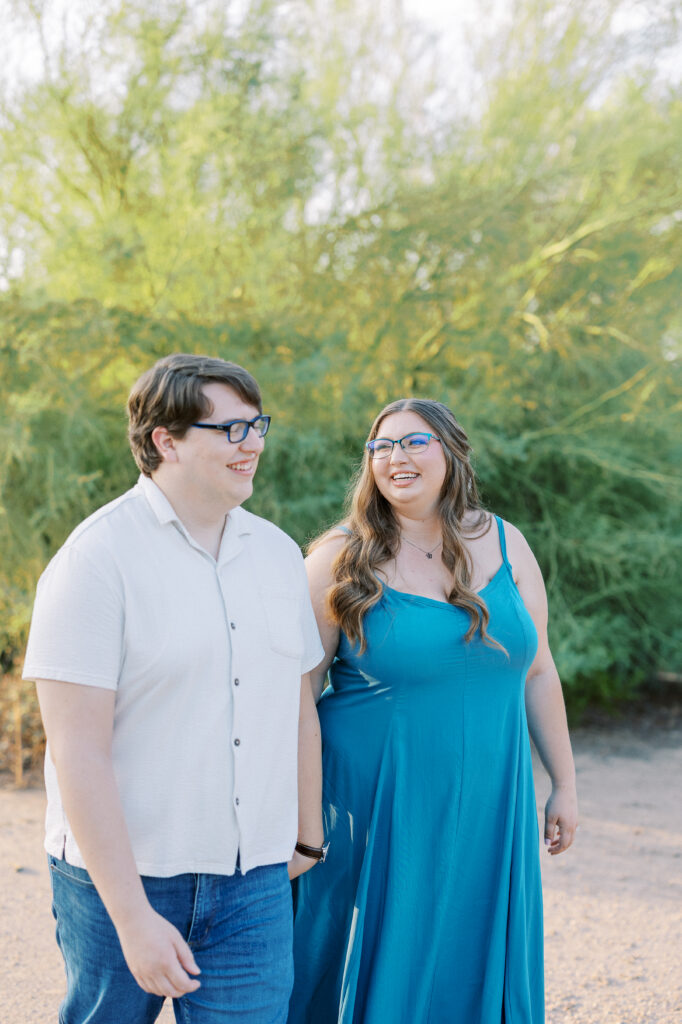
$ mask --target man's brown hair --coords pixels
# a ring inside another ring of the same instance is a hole
[[[210,383],[220,383],[232,388],[242,400],[262,411],[262,401],[259,386],[251,374],[235,363],[205,356],[176,353],[161,359],[135,382],[128,398],[128,436],[133,456],[142,473],[149,476],[157,469],[162,460],[151,436],[155,427],[164,426],[174,438],[182,438],[191,425],[212,413],[212,405],[203,392],[203,386]]]

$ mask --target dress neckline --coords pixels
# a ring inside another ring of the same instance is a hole
[[[407,598],[412,601],[423,602],[434,605],[450,608],[457,607],[446,601],[432,598],[422,595],[402,591],[390,586],[382,580],[382,587],[386,590],[401,597]],[[502,572],[507,564],[503,561],[497,571],[485,586],[474,592],[475,594],[480,596],[502,577]]]

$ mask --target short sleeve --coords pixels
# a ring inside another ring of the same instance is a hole
[[[307,576],[303,559],[299,551],[297,549],[297,569],[301,594],[301,628],[303,639],[303,654],[301,660],[301,670],[302,674],[310,671],[318,665],[324,658],[324,649],[322,645],[310,597]]]
[[[123,658],[124,607],[121,585],[116,578],[107,579],[105,571],[71,545],[57,552],[39,580],[34,607],[23,673],[24,678],[63,681],[109,689],[117,689]]]

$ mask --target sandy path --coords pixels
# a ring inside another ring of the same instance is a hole
[[[670,728],[583,730],[574,734],[582,816],[579,839],[572,851],[558,858],[543,857],[546,935],[547,1024],[673,1024],[682,1020],[682,815],[680,796],[682,773],[682,726]],[[43,790],[37,789],[17,791],[7,788],[0,792],[0,1024],[46,1024],[57,1021],[57,1008],[63,988],[63,969],[53,936],[48,877],[42,852]],[[538,803],[542,804],[548,787],[538,771]],[[169,1005],[160,1018],[166,1024],[174,1019]]]
[[[678,729],[644,738],[627,729],[609,733],[578,733],[574,738],[581,810],[581,826],[575,847],[558,858],[543,857],[546,946],[547,1021],[551,1024],[668,1024],[682,1021],[682,816],[680,794],[682,775],[682,731]],[[537,775],[538,795],[546,791],[545,781]]]

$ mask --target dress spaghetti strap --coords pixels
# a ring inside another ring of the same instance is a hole
[[[497,523],[500,545],[503,561],[506,566],[511,569],[507,554],[506,541],[503,521],[499,516],[495,515],[495,518]]]

